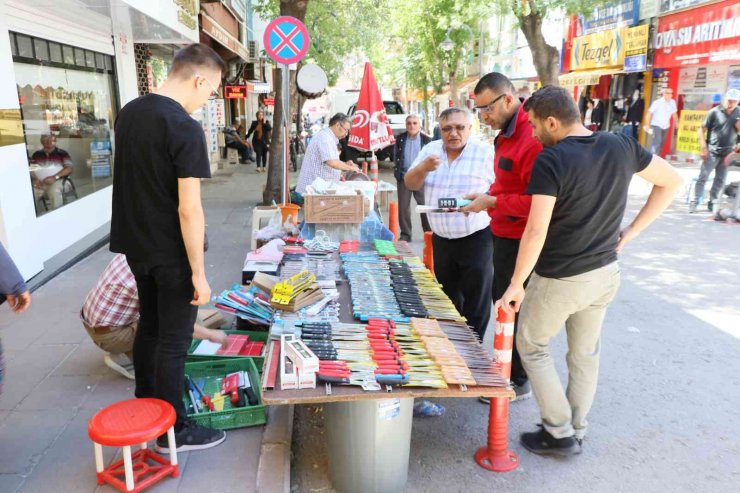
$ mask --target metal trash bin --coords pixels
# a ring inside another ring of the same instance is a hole
[[[404,491],[407,482],[414,398],[391,398],[387,399],[329,403],[324,406],[326,433],[328,446],[330,477],[334,488],[341,493],[394,493]]]

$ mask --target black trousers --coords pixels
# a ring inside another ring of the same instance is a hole
[[[457,239],[447,239],[434,234],[432,238],[435,276],[442,285],[444,291],[477,334],[482,342],[491,314],[491,296],[493,276],[492,265],[493,240],[490,230],[487,226],[482,230],[465,237]]]
[[[234,142],[226,143],[226,147],[231,148],[237,149],[240,155],[241,162],[245,162],[251,158],[251,149],[246,145],[242,143],[234,141]]]
[[[184,375],[187,352],[192,340],[194,325],[197,314],[197,308],[189,303],[193,300],[194,290],[190,266],[186,263],[167,265],[153,265],[128,261],[136,280],[140,304],[140,319],[133,350],[136,385],[135,394],[137,398],[152,397],[164,400],[173,405],[177,415],[175,427],[178,432],[187,418],[183,397],[185,381]]]
[[[514,239],[504,238],[493,235],[493,294],[492,299],[494,303],[501,298],[509,286],[513,275],[520,243],[520,239]],[[521,385],[527,382],[528,378],[515,344],[512,353],[511,380],[515,385]],[[518,312],[515,317],[514,335],[516,336],[518,324]],[[528,277],[523,285],[526,287],[529,280]]]
[[[400,235],[402,240],[410,241],[412,236],[411,201],[412,194],[418,205],[424,205],[424,193],[423,189],[415,191],[409,190],[405,185],[404,180],[397,180],[398,212],[399,217]],[[421,214],[422,230],[426,232],[431,230],[428,223],[427,214]]]
[[[257,168],[261,167],[266,168],[268,148],[266,144],[258,141],[253,141],[253,148],[255,152],[256,156],[256,164]]]

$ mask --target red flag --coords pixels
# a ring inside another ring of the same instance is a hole
[[[352,127],[349,138],[348,145],[361,150],[372,151],[379,150],[395,143],[395,141],[385,110],[380,92],[370,64],[366,61],[359,99],[352,120]]]

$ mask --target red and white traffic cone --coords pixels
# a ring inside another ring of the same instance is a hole
[[[373,182],[377,183],[379,178],[378,177],[378,164],[377,159],[374,155],[371,159],[370,166],[370,177]]]
[[[496,472],[508,472],[519,466],[519,459],[516,453],[508,449],[508,429],[509,399],[500,397],[493,397],[490,403],[488,435],[487,446],[479,449],[475,455],[476,462],[483,468]],[[515,315],[506,313],[503,309],[499,308],[497,315],[494,340],[494,356],[500,367],[501,373],[508,381],[511,371],[511,363],[514,340],[514,327]]]

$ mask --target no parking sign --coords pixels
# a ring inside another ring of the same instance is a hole
[[[267,53],[275,62],[286,65],[296,63],[302,59],[306,54],[310,44],[310,40],[307,28],[300,20],[290,16],[281,16],[270,22],[265,30],[263,38],[263,43]]]

